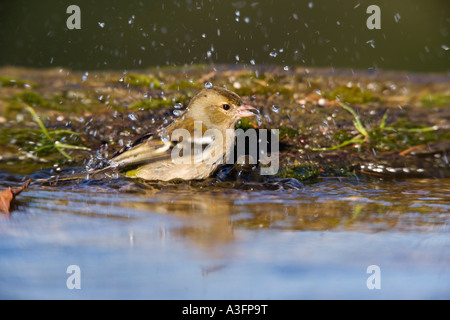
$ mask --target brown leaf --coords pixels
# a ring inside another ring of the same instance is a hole
[[[11,203],[15,197],[21,193],[24,189],[28,187],[31,181],[32,180],[28,180],[24,185],[18,188],[12,188],[10,187],[6,190],[0,192],[0,213],[10,213],[10,209]]]

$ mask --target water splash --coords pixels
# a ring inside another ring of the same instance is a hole
[[[373,48],[375,48],[375,40],[371,39],[373,40],[369,40],[365,42],[368,44]]]
[[[213,85],[211,82],[205,82],[205,86],[204,84],[205,88],[210,89],[214,86]]]
[[[86,72],[85,73],[82,77],[82,82],[85,82],[86,81],[89,74],[90,73]]]

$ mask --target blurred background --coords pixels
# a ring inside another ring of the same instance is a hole
[[[154,66],[201,64],[217,64],[272,65],[366,69],[403,70],[418,72],[448,72],[450,68],[449,12],[450,4],[448,0],[373,1],[341,0],[324,1],[254,0],[221,1],[213,0],[128,1],[110,0],[73,0],[69,1],[55,0],[38,1],[17,0],[0,2],[0,66],[9,65],[43,68],[50,67],[65,67],[78,70],[142,69]],[[78,5],[81,11],[81,30],[69,30],[65,24],[70,15],[66,12],[68,5]],[[378,5],[381,10],[381,29],[369,30],[365,24],[370,15],[366,12],[368,5]]]

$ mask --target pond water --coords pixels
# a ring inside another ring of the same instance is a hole
[[[450,213],[450,178],[396,180],[322,179],[314,183],[300,183],[284,180],[272,181],[270,187],[262,187],[243,182],[233,188],[211,180],[200,184],[188,183],[153,185],[121,179],[106,181],[85,181],[57,186],[33,185],[18,197],[12,215],[0,217],[0,298],[39,299],[105,298],[120,299],[146,298],[153,299],[392,299],[450,299],[450,240],[448,236]],[[68,290],[66,282],[71,274],[65,272],[70,265],[79,265],[81,289]],[[371,265],[379,266],[380,289],[368,290],[367,281],[373,275],[366,270]],[[0,185],[2,189],[22,178],[2,172]]]
[[[78,2],[80,29],[69,27],[71,13],[65,1],[49,0],[44,3],[18,0],[0,3],[0,190],[21,185],[31,176],[33,183],[14,201],[11,214],[0,214],[0,299],[327,299],[450,299],[450,172],[448,164],[450,104],[450,61],[448,35],[448,1],[377,1],[379,28],[368,27],[371,16],[368,3],[343,1],[118,1]],[[57,172],[97,164],[144,134],[173,119],[208,82],[231,89],[260,110],[261,123],[239,123],[244,128],[280,129],[280,179],[251,179],[253,172],[235,175],[218,175],[202,182],[155,184],[124,179],[80,181],[44,185],[36,180]],[[81,289],[68,289],[68,280],[81,285]]]

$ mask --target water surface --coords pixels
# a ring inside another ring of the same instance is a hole
[[[110,181],[86,181],[57,187],[35,185],[21,194],[11,215],[0,218],[0,298],[42,298],[46,299],[99,298],[125,299],[134,298],[165,299],[349,299],[446,299],[450,298],[450,274],[449,201],[450,179],[429,179],[391,180],[323,179],[316,183],[296,184],[284,182],[274,183],[272,190],[243,183],[234,189],[219,183],[186,183],[157,186],[118,179]],[[81,290],[69,290],[66,286],[68,265],[78,265],[81,270]],[[368,290],[366,283],[369,276],[366,271],[369,265],[379,265],[381,272],[381,290]],[[12,181],[4,176],[2,188]]]

